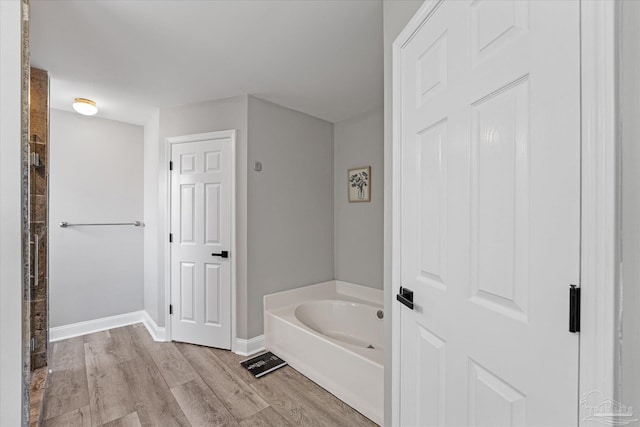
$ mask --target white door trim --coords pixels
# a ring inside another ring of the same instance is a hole
[[[614,398],[615,374],[615,302],[618,255],[616,209],[617,162],[615,101],[616,75],[616,14],[617,2],[599,1],[581,1],[581,29],[582,191],[581,262],[582,311],[580,341],[580,394],[599,389],[607,397]],[[399,364],[400,332],[400,307],[395,301],[395,294],[400,286],[401,151],[400,94],[401,89],[399,56],[401,48],[409,42],[442,0],[426,0],[392,45],[392,159],[387,159],[392,166],[391,270],[391,286],[387,289],[392,306],[386,308],[391,314],[392,328],[391,393],[391,424],[398,427],[400,416],[400,368]],[[579,420],[582,427],[589,424],[583,420],[585,407],[581,407]]]
[[[616,294],[618,255],[617,220],[617,175],[618,171],[616,117],[616,17],[617,1],[583,1],[581,3],[582,143],[582,221],[581,244],[581,287],[582,309],[580,341],[580,395],[596,390],[615,400]],[[597,424],[584,421],[586,408],[581,405],[579,418],[582,426]]]
[[[237,334],[236,329],[236,261],[237,257],[236,244],[236,130],[226,130],[214,132],[171,137],[165,138],[165,158],[168,162],[171,158],[171,150],[172,144],[203,141],[208,140],[229,138],[231,142],[231,245],[230,249],[231,277],[231,351],[236,351]],[[165,246],[165,302],[167,306],[165,313],[166,341],[172,341],[171,319],[168,306],[171,302],[171,256],[170,245],[168,237],[171,229],[171,173],[167,173],[165,185],[167,190],[165,210],[166,214],[164,226]]]

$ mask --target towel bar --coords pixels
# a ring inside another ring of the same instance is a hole
[[[74,223],[69,223],[65,221],[59,223],[60,227],[64,228],[78,226],[107,226],[116,225],[120,226],[125,225],[130,225],[138,227],[142,225],[143,224],[139,221],[135,221],[130,223]]]

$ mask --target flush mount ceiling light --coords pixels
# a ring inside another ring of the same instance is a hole
[[[74,110],[79,113],[83,115],[95,115],[98,110],[95,102],[91,100],[83,98],[75,98],[73,105]]]

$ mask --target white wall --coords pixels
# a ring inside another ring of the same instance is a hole
[[[621,270],[623,293],[622,307],[623,311],[622,322],[621,367],[619,378],[621,382],[619,399],[623,404],[633,407],[636,417],[640,414],[640,231],[640,123],[640,85],[638,78],[640,71],[640,3],[636,1],[622,1],[621,8],[620,67],[620,129],[622,158],[622,270]]]
[[[335,279],[382,289],[383,285],[383,208],[384,201],[383,142],[383,109],[379,108],[353,118],[334,124],[334,247]],[[371,203],[352,203],[348,202],[347,183],[347,172],[349,168],[371,165]]]
[[[158,148],[159,134],[159,110],[156,110],[144,127],[144,221],[145,225],[144,232],[144,309],[155,322],[159,324],[159,314],[161,310],[159,303],[159,292],[164,289],[159,281],[158,257],[160,248],[159,243],[158,201],[159,187],[159,152]]]
[[[392,204],[392,171],[391,167],[392,161],[392,43],[422,4],[424,0],[383,0],[383,32],[384,54],[384,156],[385,160],[384,219],[384,290],[385,305],[388,320],[389,308],[394,302],[392,298],[392,287],[396,287],[391,281],[391,244]],[[385,425],[391,425],[391,369],[385,369]],[[390,367],[392,362],[391,355],[391,322],[387,321],[385,325],[385,366]]]
[[[156,198],[158,210],[158,245],[160,249],[157,262],[158,274],[158,326],[164,326],[168,303],[165,299],[165,271],[168,255],[165,250],[168,237],[165,227],[167,219],[167,183],[168,161],[166,153],[166,138],[176,136],[234,129],[236,130],[236,171],[237,175],[236,188],[237,196],[236,217],[236,260],[237,270],[236,274],[237,284],[237,333],[240,338],[247,339],[247,323],[246,302],[247,298],[246,277],[247,203],[247,95],[225,99],[169,108],[161,108],[159,118],[159,138],[157,142],[159,173],[159,191],[155,194],[145,194],[145,197]],[[145,155],[152,154],[148,151]]]
[[[334,279],[333,246],[333,123],[250,96],[248,107],[248,144],[249,148],[248,205],[248,338],[263,334],[263,295]],[[254,161],[262,162],[263,169],[260,173],[253,170]]]
[[[73,222],[130,222],[143,219],[143,127],[52,109],[50,127],[50,225],[50,325],[54,327],[135,311],[143,310],[143,227],[123,226],[75,227],[62,228],[57,225],[62,221]]]
[[[8,427],[21,425],[22,359],[22,317],[21,206],[21,74],[21,3],[16,0],[0,1],[0,207],[0,426]]]

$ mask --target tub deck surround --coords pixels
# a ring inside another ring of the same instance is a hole
[[[318,300],[340,300],[368,304],[383,309],[383,291],[381,290],[364,286],[341,281],[334,280],[306,286],[287,291],[266,295],[264,297],[264,308],[265,312],[293,305],[297,305],[305,301]]]
[[[383,291],[340,281],[331,281],[270,295],[264,297],[265,334],[266,348],[286,360],[288,364],[378,424],[383,424],[383,387],[384,375],[383,320],[378,319],[377,312],[383,308]]]

